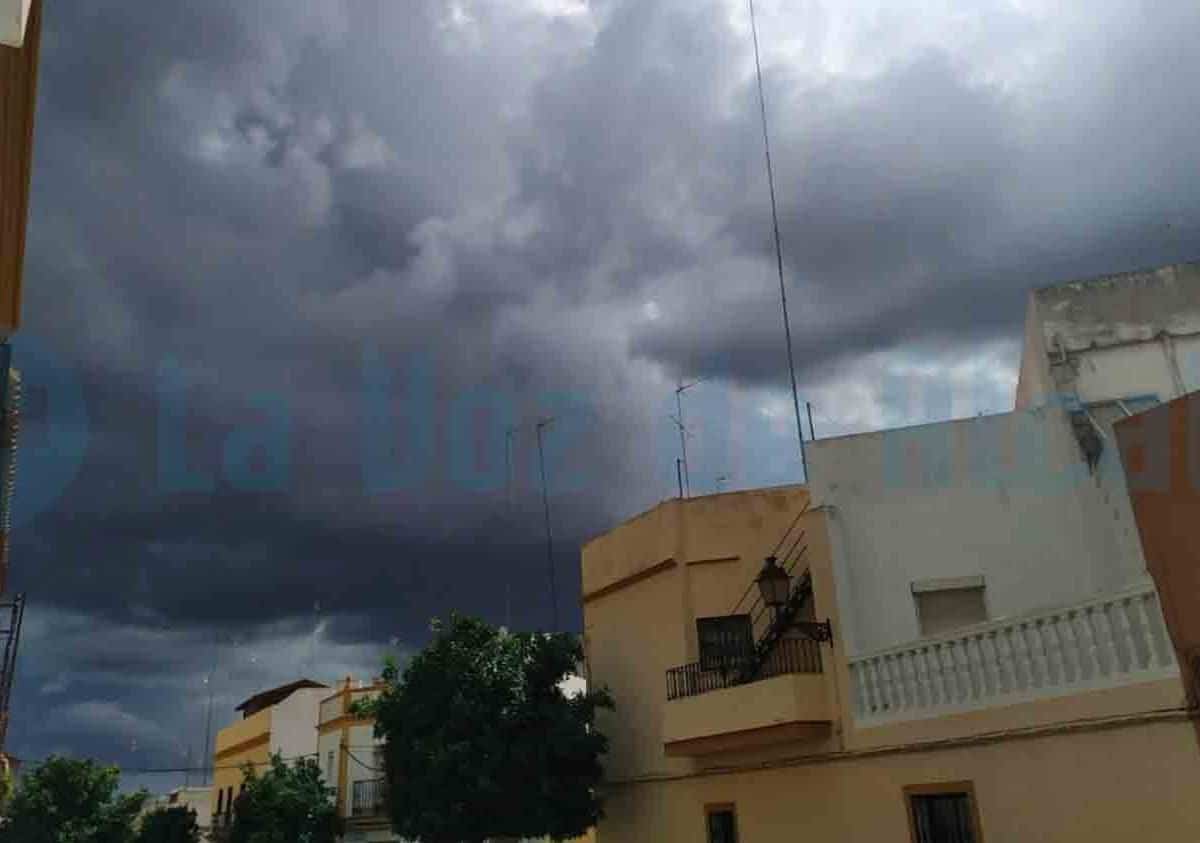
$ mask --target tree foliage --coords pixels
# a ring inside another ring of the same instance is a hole
[[[195,811],[188,807],[180,805],[157,809],[143,816],[135,843],[200,843],[200,832]]]
[[[0,829],[0,843],[133,843],[135,820],[147,797],[145,791],[124,795],[119,794],[119,771],[114,767],[102,766],[91,760],[78,760],[52,756],[23,776],[8,806],[7,820]]]
[[[232,823],[222,836],[229,843],[334,843],[340,831],[332,790],[323,783],[318,763],[311,759],[299,759],[290,767],[277,754],[271,758],[269,768],[261,776],[249,764],[244,771],[244,789],[234,802]]]
[[[613,707],[609,694],[598,690],[569,699],[558,687],[583,659],[578,638],[564,634],[508,634],[473,618],[453,616],[446,626],[435,621],[433,639],[426,649],[412,659],[402,674],[390,660],[384,671],[385,689],[378,697],[364,704],[362,710],[376,718],[376,736],[383,738],[389,811],[394,831],[401,837],[432,843],[479,841],[492,837],[569,839],[583,834],[602,814],[596,791],[602,772],[600,759],[607,749],[607,740],[593,727],[596,709]]]

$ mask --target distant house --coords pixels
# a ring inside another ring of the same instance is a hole
[[[315,756],[317,748],[317,736],[314,728],[321,699],[329,693],[328,685],[306,679],[294,682],[258,693],[237,706],[243,717],[221,730],[217,735],[213,758],[214,774],[210,798],[213,809],[213,825],[218,826],[231,821],[234,801],[243,788],[243,765],[250,764],[260,770],[264,769],[272,755],[277,754],[286,760]]]

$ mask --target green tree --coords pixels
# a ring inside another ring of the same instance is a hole
[[[582,660],[581,646],[575,635],[507,634],[479,620],[455,615],[446,626],[435,620],[431,644],[411,660],[402,674],[390,659],[384,670],[385,690],[377,697],[359,708],[376,719],[375,734],[383,739],[389,812],[393,830],[401,837],[431,843],[472,842],[494,837],[569,839],[585,833],[602,815],[596,791],[602,772],[600,758],[607,750],[607,741],[593,726],[598,708],[612,708],[612,700],[604,690],[569,698],[558,687]]]
[[[311,759],[299,759],[290,767],[277,754],[271,758],[269,768],[260,776],[249,764],[244,771],[244,789],[234,802],[232,823],[223,837],[231,843],[335,843],[340,829],[332,790],[323,783],[318,763]]]
[[[181,805],[154,810],[143,817],[136,839],[136,843],[200,843],[200,833],[195,810]]]
[[[78,760],[52,756],[23,776],[8,806],[7,820],[0,829],[0,843],[133,843],[135,820],[148,795],[144,791],[123,795],[119,794],[119,771],[114,767],[102,766],[91,760]]]

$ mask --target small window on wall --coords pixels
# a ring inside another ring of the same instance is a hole
[[[912,583],[912,591],[921,635],[925,637],[940,635],[988,621],[983,577],[964,577],[952,579],[926,580]]]
[[[737,843],[737,835],[735,807],[729,803],[722,805],[706,806],[707,838],[707,843]]]
[[[910,830],[913,843],[982,843],[981,826],[972,784],[968,782],[908,787],[904,790],[910,824]]]

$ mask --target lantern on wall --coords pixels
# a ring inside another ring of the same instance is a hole
[[[791,579],[787,572],[779,566],[775,556],[767,556],[764,565],[756,580],[764,603],[773,610],[778,611],[787,601],[790,593]]]

